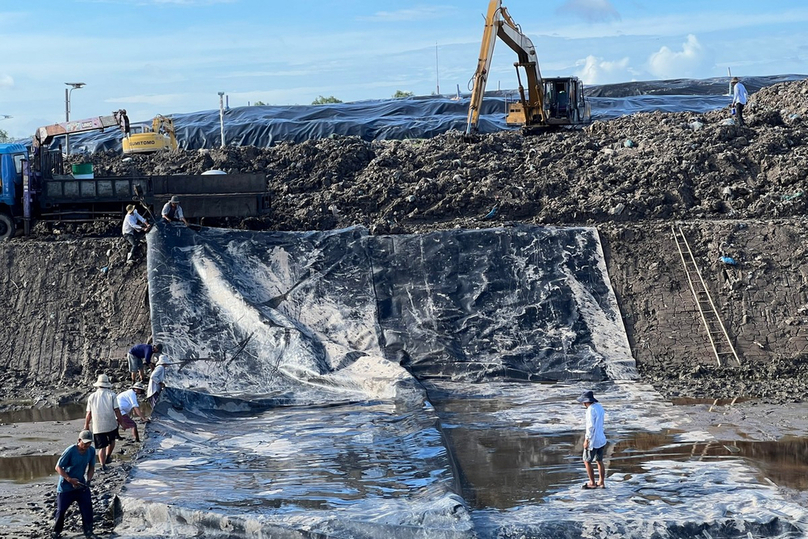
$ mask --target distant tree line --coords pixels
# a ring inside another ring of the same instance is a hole
[[[339,103],[344,102],[337,98],[332,95],[327,97],[321,95],[312,102],[312,105],[330,104]],[[405,98],[414,96],[414,92],[398,90],[391,96],[394,98]],[[267,104],[262,101],[258,100],[253,103],[254,106],[264,106]]]

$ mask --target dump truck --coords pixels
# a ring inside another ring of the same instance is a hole
[[[491,0],[488,8],[479,58],[474,76],[467,121],[466,136],[477,133],[479,117],[497,37],[517,53],[518,61],[513,64],[516,69],[519,97],[517,101],[509,103],[506,118],[506,126],[521,126],[526,133],[540,131],[553,126],[579,126],[591,121],[591,107],[584,97],[583,84],[577,77],[542,78],[535,46],[530,39],[522,32],[500,0]],[[523,84],[520,69],[524,70],[526,88]]]
[[[61,150],[50,150],[42,143],[48,141],[46,136],[33,145],[30,152],[26,145],[18,143],[0,143],[0,241],[13,237],[21,226],[27,235],[36,221],[63,222],[85,222],[100,219],[124,218],[126,205],[137,202],[153,212],[159,212],[165,202],[173,195],[180,196],[185,218],[192,219],[232,217],[236,218],[259,217],[268,213],[270,201],[265,174],[140,175],[135,171],[126,176],[100,177],[80,166],[70,166],[81,174],[66,173],[64,159]]]

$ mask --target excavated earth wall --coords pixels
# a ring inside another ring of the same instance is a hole
[[[268,218],[218,223],[236,227],[271,230],[325,230],[363,224],[373,233],[415,233],[448,228],[481,228],[523,222],[550,226],[595,225],[600,230],[615,291],[620,302],[633,351],[642,372],[665,394],[718,396],[744,394],[784,401],[804,395],[800,374],[805,368],[806,275],[805,212],[808,202],[808,80],[777,84],[754,93],[746,110],[748,128],[733,126],[728,110],[705,113],[642,113],[594,124],[582,130],[553,132],[531,138],[512,132],[487,135],[469,143],[456,131],[428,140],[362,142],[359,138],[332,138],[263,148],[242,147],[135,156],[93,155],[96,174],[155,173],[199,173],[211,169],[266,173],[272,202]],[[85,225],[37,225],[35,235],[0,246],[8,270],[1,277],[4,288],[1,358],[3,386],[10,395],[33,400],[89,383],[100,366],[119,365],[128,345],[149,338],[144,264],[125,265],[118,223]],[[742,362],[717,367],[695,306],[670,227],[680,222]],[[734,259],[735,266],[719,261],[722,255]]]
[[[808,80],[767,87],[752,96],[746,112],[748,128],[728,124],[729,112],[637,114],[574,131],[551,132],[534,138],[511,132],[484,136],[471,143],[455,132],[427,140],[366,142],[353,138],[334,138],[262,148],[243,147],[135,157],[126,161],[115,155],[93,155],[96,174],[156,173],[199,173],[211,169],[265,173],[272,198],[271,214],[264,219],[210,223],[265,230],[325,230],[360,224],[377,234],[416,233],[449,228],[484,228],[522,222],[550,226],[589,225],[598,227],[611,279],[641,376],[668,397],[751,397],[778,404],[804,400],[808,389],[806,342],[808,319],[808,256],[805,213],[808,202]],[[84,399],[98,371],[107,371],[122,388],[127,376],[123,360],[127,347],[150,338],[145,261],[126,264],[127,243],[119,237],[120,222],[85,225],[36,225],[33,236],[19,237],[0,245],[1,274],[0,381],[5,409]],[[742,362],[717,366],[702,325],[671,229],[680,226],[693,250],[704,279]],[[25,506],[15,493],[1,499],[31,514],[32,538],[45,534],[52,509],[37,501]],[[101,527],[112,528],[111,495],[103,494]],[[125,476],[121,471],[118,483],[109,480],[105,491],[113,493]]]

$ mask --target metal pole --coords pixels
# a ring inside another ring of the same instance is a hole
[[[220,122],[221,144],[221,148],[224,148],[226,144],[225,142],[224,123],[224,92],[218,92],[220,99]]]
[[[70,104],[70,92],[72,89],[65,88],[65,113],[66,123],[69,122]],[[69,134],[65,134],[65,152],[68,156],[70,151],[69,140]]]
[[[81,88],[87,84],[80,82],[74,83],[66,82],[65,84],[71,88],[65,88],[65,111],[66,123],[70,122],[69,121],[70,113],[70,101],[72,92],[74,89]],[[69,155],[70,151],[69,138],[69,134],[65,134],[65,154]]]

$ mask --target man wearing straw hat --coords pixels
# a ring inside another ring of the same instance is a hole
[[[130,243],[131,248],[127,256],[127,261],[133,261],[136,251],[142,237],[150,229],[150,225],[145,218],[138,213],[135,204],[130,204],[126,207],[127,211],[122,224],[122,236]]]
[[[118,434],[118,426],[122,418],[116,394],[112,389],[112,385],[106,374],[101,374],[93,385],[98,389],[88,397],[84,427],[85,430],[89,429],[91,422],[95,446],[97,451],[101,470],[106,470],[106,464],[111,461],[113,452]]]
[[[163,219],[169,223],[182,221],[187,227],[188,223],[184,216],[182,209],[179,204],[179,198],[176,196],[172,196],[162,209],[161,214]]]
[[[143,423],[150,421],[141,410],[138,401],[138,395],[144,395],[146,388],[145,384],[141,382],[134,382],[129,390],[122,392],[117,395],[117,399],[122,416],[120,421],[121,427],[125,430],[132,430],[135,442],[140,442],[140,438],[137,426],[134,420],[134,415],[139,416]]]

